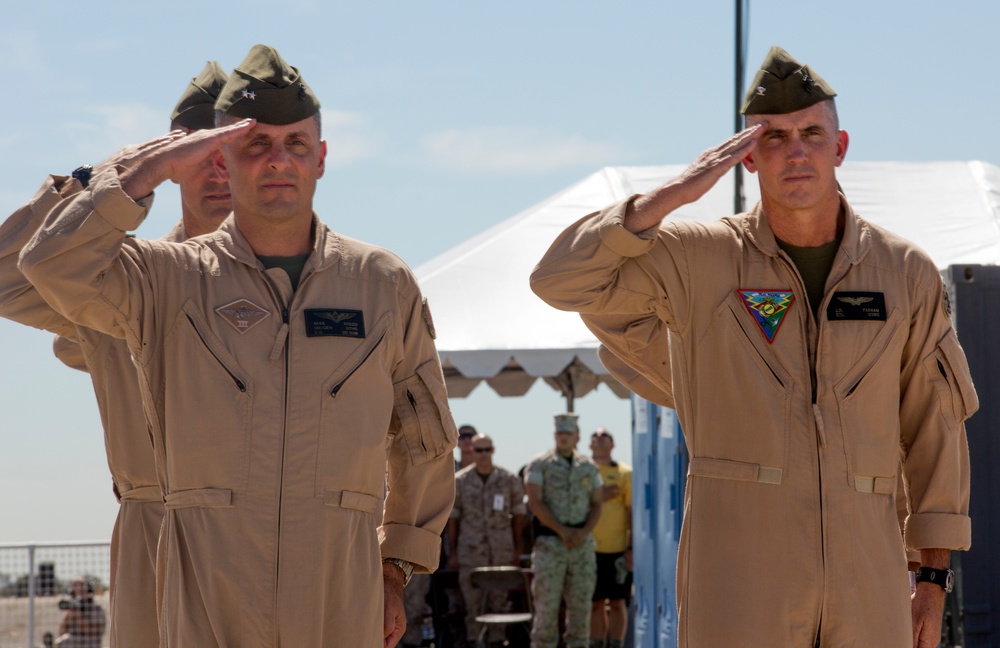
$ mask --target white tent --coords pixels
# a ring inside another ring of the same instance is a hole
[[[438,336],[437,342],[451,397],[465,397],[483,379],[501,396],[523,395],[539,377],[572,400],[603,382],[623,398],[628,392],[607,374],[597,355],[598,343],[575,314],[556,311],[537,298],[527,285],[530,272],[557,235],[568,225],[587,214],[634,193],[645,192],[682,173],[683,165],[604,168],[535,206],[490,229],[415,269],[432,309]],[[941,269],[953,264],[1000,264],[1000,168],[984,162],[844,163],[837,176],[853,207],[865,218],[909,238],[928,251]],[[699,201],[678,211],[675,217],[696,220],[713,220],[733,212],[733,181],[729,175]],[[754,205],[759,195],[754,176],[746,179],[746,205]]]

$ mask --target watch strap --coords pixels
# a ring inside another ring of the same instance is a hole
[[[383,564],[388,563],[392,564],[400,568],[404,576],[404,587],[408,584],[412,576],[414,569],[414,564],[408,561],[396,558],[384,558],[382,561]]]
[[[954,572],[950,569],[936,569],[928,567],[921,567],[916,570],[915,582],[928,582],[940,586],[946,593],[950,593],[953,589],[954,585]]]
[[[71,174],[72,177],[80,181],[84,189],[88,187],[93,171],[93,167],[90,165],[82,165],[74,170]]]

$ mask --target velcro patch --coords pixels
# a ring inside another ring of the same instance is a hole
[[[359,310],[343,309],[304,309],[306,333],[307,337],[330,336],[361,338],[366,338],[363,312]]]
[[[878,292],[835,292],[827,307],[827,318],[831,321],[854,321],[861,320],[886,321],[887,317],[884,293]]]
[[[789,309],[794,301],[794,295],[792,291],[756,290],[741,289],[737,291],[748,310],[754,318],[760,329],[769,343],[772,343]]]
[[[267,310],[245,299],[241,299],[215,309],[217,313],[241,334],[246,333],[270,315]]]

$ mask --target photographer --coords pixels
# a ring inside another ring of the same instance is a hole
[[[101,648],[106,625],[106,616],[103,608],[94,602],[94,589],[93,584],[81,578],[72,580],[69,592],[71,599],[60,601],[59,608],[68,610],[58,626],[59,637],[55,640],[55,646],[62,648]]]

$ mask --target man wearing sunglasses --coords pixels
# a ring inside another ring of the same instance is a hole
[[[468,642],[474,641],[479,631],[474,618],[481,610],[483,593],[471,586],[471,571],[479,566],[518,565],[522,549],[520,542],[526,510],[523,487],[517,475],[493,464],[494,446],[492,439],[488,435],[478,434],[471,439],[470,446],[474,462],[456,474],[456,499],[447,528],[450,551],[449,567],[459,570],[459,581],[466,607],[466,634]],[[489,592],[487,603],[491,612],[503,611],[506,601],[505,592]],[[492,643],[503,642],[503,628],[492,628],[488,640]]]

